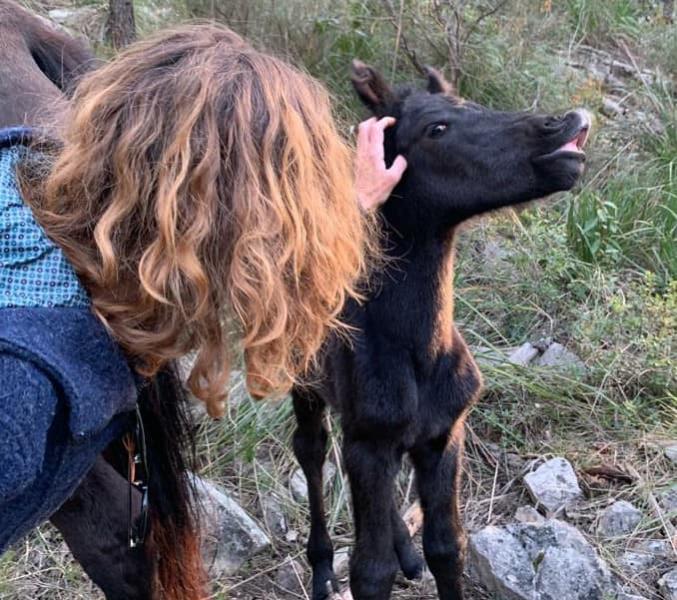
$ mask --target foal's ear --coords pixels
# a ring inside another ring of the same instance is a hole
[[[378,115],[382,114],[387,106],[394,100],[394,95],[392,89],[380,73],[370,66],[356,59],[352,60],[351,76],[351,80],[358,95],[364,104],[374,113]]]
[[[441,72],[430,66],[426,66],[425,69],[428,81],[427,88],[429,93],[434,94],[455,95],[454,86],[444,78],[444,76]]]

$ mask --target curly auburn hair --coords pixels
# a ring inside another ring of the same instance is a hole
[[[327,92],[318,82],[293,67],[255,49],[226,27],[207,24],[178,27],[133,45],[113,61],[83,78],[74,95],[61,146],[39,186],[26,175],[22,189],[48,235],[64,250],[91,297],[94,310],[144,375],[153,375],[169,361],[194,351],[196,358],[187,385],[215,417],[222,413],[228,377],[237,351],[243,352],[250,392],[258,396],[287,391],[310,366],[328,332],[344,329],[338,315],[347,297],[359,297],[357,282],[377,252],[373,225],[360,209],[354,193],[352,151],[337,132]]]

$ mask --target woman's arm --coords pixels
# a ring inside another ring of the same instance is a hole
[[[379,120],[373,117],[359,124],[358,130],[356,156],[356,187],[358,200],[362,208],[366,211],[373,210],[386,201],[401,178],[407,166],[406,159],[400,155],[396,157],[390,168],[386,168],[384,157],[384,130],[395,123],[395,119],[391,117],[385,117]]]
[[[47,442],[48,432],[55,416],[58,400],[52,383],[45,374],[30,363],[12,355],[0,353],[0,377],[3,383],[0,393],[0,460],[2,464],[0,471],[0,504],[17,496],[32,484],[42,468]]]

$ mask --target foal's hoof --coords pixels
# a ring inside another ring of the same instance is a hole
[[[418,553],[412,550],[411,552],[408,552],[406,556],[400,556],[400,567],[405,577],[409,580],[417,580],[421,578],[425,567],[425,563],[422,557],[418,555]]]
[[[312,600],[326,600],[331,597],[333,593],[338,593],[340,589],[335,575],[331,567],[322,567],[318,566],[314,571],[313,576],[313,585]]]
[[[425,565],[424,561],[411,540],[407,538],[405,543],[398,544],[395,549],[400,567],[405,577],[410,580],[421,579]]]

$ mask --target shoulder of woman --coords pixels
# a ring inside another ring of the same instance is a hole
[[[0,502],[11,498],[21,493],[34,479],[41,470],[46,449],[48,433],[55,416],[58,402],[56,391],[48,376],[33,363],[22,358],[0,350],[0,377],[3,383],[0,393],[0,455],[3,467],[0,471]]]
[[[0,351],[22,359],[41,372],[51,381],[57,391],[58,399],[64,402],[68,409],[69,429],[75,440],[88,438],[102,430],[116,415],[134,409],[138,394],[136,381],[123,353],[100,322],[88,308],[38,307],[0,308]]]
[[[17,145],[6,147],[0,146],[0,291],[0,307],[29,306],[53,306],[84,307],[89,305],[89,300],[85,291],[62,251],[47,236],[35,220],[31,210],[23,201],[17,184],[16,165],[29,150],[23,146]]]

